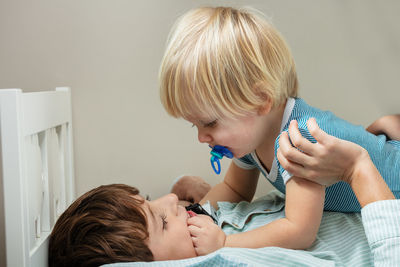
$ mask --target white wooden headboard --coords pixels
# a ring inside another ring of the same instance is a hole
[[[68,205],[73,201],[75,196],[72,142],[71,103],[70,88],[62,87],[52,91],[28,93],[24,93],[19,89],[0,89],[0,122],[1,144],[1,168],[4,208],[5,247],[6,263],[9,267],[41,266],[47,266],[48,244],[48,238],[55,222]]]

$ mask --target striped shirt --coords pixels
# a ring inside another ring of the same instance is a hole
[[[304,100],[299,98],[289,98],[286,105],[281,126],[281,132],[287,131],[291,120],[297,120],[300,132],[306,138],[315,144],[316,141],[309,132],[306,124],[309,118],[315,118],[320,128],[329,134],[358,144],[366,149],[375,165],[397,199],[400,198],[400,142],[392,140],[388,141],[384,135],[377,136],[368,132],[361,126],[357,126],[335,116],[332,112],[319,110],[306,104]],[[269,174],[262,165],[255,152],[253,152],[239,159],[234,159],[235,164],[242,168],[249,169],[258,168],[261,172],[272,184],[276,189],[285,194],[285,184],[293,176],[282,167],[276,157],[277,150],[279,147],[279,135],[275,141],[275,157]],[[359,212],[361,208],[353,192],[348,184],[343,182],[339,182],[327,188],[324,207],[325,211],[355,212]]]

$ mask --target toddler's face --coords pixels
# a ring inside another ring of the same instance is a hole
[[[143,206],[148,222],[149,240],[148,245],[153,254],[156,261],[188,258],[197,256],[196,255],[188,228],[187,221],[189,216],[185,208],[178,204],[178,197],[174,194],[169,194],[153,201],[145,201]]]
[[[258,114],[248,114],[250,115],[240,116],[233,118],[226,118],[216,119],[203,117],[199,116],[195,118],[188,119],[198,130],[198,140],[202,143],[207,143],[212,146],[217,145],[225,146],[233,153],[234,157],[239,158],[253,151],[262,144],[266,137],[266,134],[268,130],[267,126],[266,117]]]

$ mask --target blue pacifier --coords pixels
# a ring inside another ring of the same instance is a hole
[[[221,171],[220,159],[222,159],[224,155],[225,156],[228,158],[232,158],[233,156],[232,152],[228,149],[225,147],[217,145],[213,146],[215,147],[208,146],[212,149],[210,153],[212,155],[210,160],[211,162],[212,167],[216,174],[219,175]]]

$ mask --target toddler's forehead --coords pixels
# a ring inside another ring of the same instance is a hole
[[[227,114],[220,114],[222,115],[216,114],[209,114],[205,112],[199,112],[183,117],[186,120],[193,123],[208,123],[215,120],[222,121],[235,121],[239,120],[248,116],[252,116],[256,114],[258,114],[254,111],[248,111],[246,112],[237,112],[237,114],[234,114],[227,112]]]

